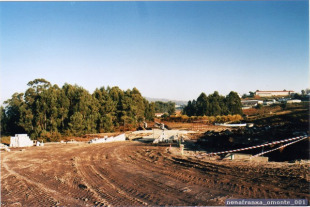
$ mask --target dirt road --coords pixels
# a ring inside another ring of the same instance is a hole
[[[170,205],[225,205],[226,198],[305,198],[310,199],[309,192],[309,183],[306,179],[309,169],[304,165],[255,165],[247,163],[234,163],[227,161],[211,161],[205,162],[175,155],[169,153],[167,147],[154,146],[141,143],[127,141],[123,142],[98,144],[53,144],[42,147],[35,147],[27,148],[23,151],[3,152],[1,158],[1,201],[3,206],[102,206],[109,205],[113,206]]]

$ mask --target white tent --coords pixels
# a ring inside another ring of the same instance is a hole
[[[15,137],[11,137],[10,142],[10,147],[24,147],[33,146],[33,142],[29,137],[27,134],[15,134]]]

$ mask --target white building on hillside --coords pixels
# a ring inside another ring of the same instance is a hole
[[[254,107],[258,105],[259,104],[263,105],[263,101],[261,100],[241,100],[241,103],[243,107]]]
[[[286,103],[301,103],[301,100],[295,99],[291,99],[293,100],[287,100]]]
[[[288,91],[284,90],[282,91],[256,91],[255,94],[256,96],[265,97],[280,96],[289,96],[295,93],[294,91],[290,90]]]

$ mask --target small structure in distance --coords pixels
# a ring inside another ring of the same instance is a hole
[[[26,147],[33,146],[33,142],[29,137],[27,134],[15,134],[15,137],[11,137],[10,140],[10,147]]]
[[[247,126],[247,123],[234,124],[224,123],[215,123],[216,126],[233,127],[243,127]],[[253,125],[254,124],[250,125],[253,126]]]
[[[107,138],[109,137],[99,138],[95,138],[89,141],[89,143],[105,143],[119,141],[125,141],[126,139],[126,138],[125,134],[120,134],[122,135],[119,135],[115,137],[111,137]]]
[[[257,90],[255,93],[256,96],[263,97],[281,96],[289,96],[295,93],[295,92],[291,90],[287,91],[288,90],[278,91],[261,91]]]

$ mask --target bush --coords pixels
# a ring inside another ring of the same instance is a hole
[[[10,136],[3,136],[5,137],[1,137],[1,143],[9,145],[10,143]]]
[[[62,137],[60,133],[56,131],[57,132],[48,132],[44,130],[43,130],[40,135],[40,139],[39,137],[38,140],[42,140],[46,142],[56,142],[60,141],[61,137]]]

